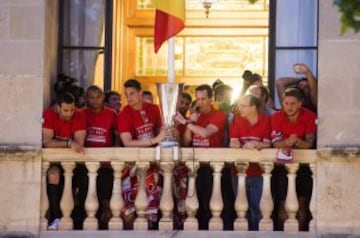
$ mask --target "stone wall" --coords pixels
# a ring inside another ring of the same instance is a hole
[[[49,105],[51,81],[55,78],[56,66],[58,20],[57,15],[57,0],[0,0],[0,110],[1,114],[0,123],[0,231],[6,230],[11,231],[29,231],[33,233],[38,233],[39,225],[41,174],[41,132],[42,112],[44,107]]]
[[[44,105],[47,104],[50,98],[49,94],[50,80],[54,73],[56,68],[57,12],[57,1],[35,0],[20,1],[18,0],[2,0],[0,3],[0,102],[1,100],[0,109],[1,113],[0,122],[0,145],[22,145],[41,146],[41,117]]]
[[[333,146],[360,145],[360,123],[358,122],[360,114],[360,69],[359,65],[360,45],[360,33],[354,34],[351,30],[344,35],[339,34],[341,27],[337,7],[333,6],[333,0],[319,0],[320,17],[319,18],[319,54],[318,59],[319,65],[318,69],[319,85],[318,112],[319,116],[318,137],[318,148],[326,146]]]
[[[28,231],[33,233],[37,233],[39,229],[40,219],[40,199],[41,177],[41,155],[39,149],[35,149],[16,147],[8,148],[0,148],[0,189],[1,193],[0,200],[0,209],[1,213],[0,220],[0,231]]]

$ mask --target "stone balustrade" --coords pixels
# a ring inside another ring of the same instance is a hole
[[[113,193],[110,204],[114,216],[109,223],[109,230],[122,230],[123,226],[119,215],[124,203],[121,193],[121,172],[127,162],[135,162],[139,171],[139,188],[135,203],[137,217],[134,223],[134,230],[147,230],[147,224],[145,213],[147,206],[147,200],[145,188],[145,172],[151,162],[158,163],[163,172],[164,183],[162,197],[160,203],[160,209],[163,215],[159,223],[159,230],[171,230],[173,226],[172,213],[174,206],[172,182],[172,171],[178,161],[183,161],[189,169],[188,194],[186,201],[187,218],[184,224],[184,230],[198,230],[198,225],[195,216],[199,206],[196,194],[195,177],[200,163],[210,163],[213,170],[213,190],[210,202],[210,206],[212,217],[209,223],[209,230],[222,230],[223,225],[220,214],[223,208],[223,203],[221,193],[221,171],[225,162],[234,163],[238,171],[238,186],[235,204],[237,218],[234,223],[234,230],[247,230],[247,221],[245,216],[248,206],[245,191],[245,172],[249,162],[259,162],[263,170],[263,188],[260,206],[263,217],[259,225],[260,230],[272,230],[272,221],[270,217],[273,207],[270,186],[271,172],[277,151],[276,149],[265,149],[261,151],[225,148],[183,148],[176,151],[170,148],[86,148],[84,154],[78,154],[69,149],[42,149],[42,162],[41,217],[41,230],[46,229],[47,222],[45,216],[48,205],[46,194],[46,172],[51,162],[60,162],[64,170],[64,191],[61,203],[63,215],[60,230],[72,230],[72,222],[70,216],[73,205],[71,186],[72,171],[76,162],[84,162],[88,170],[89,182],[88,194],[85,205],[88,216],[84,223],[84,230],[97,230],[97,224],[95,216],[98,205],[96,190],[96,172],[102,162],[110,162],[114,170],[114,180]],[[297,200],[295,184],[296,171],[300,163],[309,164],[313,174],[313,196],[310,207],[313,217],[310,226],[310,230],[315,229],[316,225],[316,205],[314,201],[316,185],[316,150],[293,150],[294,163],[286,165],[288,172],[288,193],[286,201],[286,209],[289,217],[285,224],[285,231],[297,231],[298,223],[295,216],[299,205]]]

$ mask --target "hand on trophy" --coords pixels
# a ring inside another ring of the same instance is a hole
[[[185,125],[187,121],[181,114],[180,112],[177,112],[175,116],[174,115],[174,119],[175,123],[179,123],[180,124]]]

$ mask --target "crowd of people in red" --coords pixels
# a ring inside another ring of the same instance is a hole
[[[44,112],[43,135],[43,147],[48,148],[70,148],[79,153],[84,153],[84,147],[111,147],[115,146],[134,147],[152,147],[158,145],[167,136],[175,136],[182,147],[226,147],[252,149],[258,149],[274,147],[279,149],[279,157],[275,164],[271,180],[271,187],[274,204],[273,218],[274,230],[283,230],[283,225],[287,217],[285,206],[287,182],[286,169],[282,160],[291,158],[291,149],[309,149],[315,147],[316,123],[316,109],[317,91],[315,77],[305,64],[296,64],[293,71],[307,78],[280,78],[275,82],[282,105],[282,110],[275,110],[268,89],[264,86],[260,75],[245,70],[243,77],[243,89],[235,103],[231,105],[231,87],[218,80],[212,86],[204,84],[195,88],[195,104],[187,91],[180,94],[177,106],[177,112],[174,117],[175,129],[162,126],[161,112],[158,106],[145,100],[141,85],[136,79],[130,79],[123,83],[127,105],[122,108],[120,94],[114,91],[105,92],[98,86],[90,86],[85,92],[78,87],[74,79],[61,75],[55,87],[56,103]],[[97,214],[99,229],[108,229],[108,223],[112,216],[121,215],[124,223],[124,229],[132,229],[136,214],[134,203],[139,183],[135,161],[126,165],[122,173],[122,194],[125,204],[120,214],[112,214],[110,207],[113,185],[113,170],[110,163],[102,162],[97,177],[97,194],[99,205]],[[49,203],[47,214],[49,229],[57,231],[62,216],[60,206],[64,183],[63,170],[60,163],[52,163],[47,174],[47,191]],[[261,213],[259,206],[263,182],[261,165],[251,162],[246,172],[246,192],[249,204],[247,215],[249,230],[258,230]],[[146,189],[149,204],[147,210],[148,228],[156,231],[161,215],[159,208],[162,191],[162,179],[161,170],[157,164],[152,163],[146,173]],[[199,206],[197,215],[200,230],[207,230],[211,215],[209,205],[212,189],[212,169],[208,163],[201,163],[197,173],[196,183]],[[232,230],[236,216],[234,205],[237,186],[236,170],[233,164],[226,164],[223,169],[221,183],[224,206],[222,214],[225,230]],[[86,213],[84,206],[88,187],[87,169],[83,163],[77,163],[73,175],[73,185],[74,208],[72,214],[75,229],[82,229]],[[311,171],[307,165],[300,165],[296,180],[299,203],[298,217],[300,230],[307,230],[311,215],[309,208],[312,188]],[[174,220],[174,229],[183,229],[183,224],[186,217],[185,204],[187,190],[188,168],[183,164],[178,162],[173,172],[175,206],[173,214]]]

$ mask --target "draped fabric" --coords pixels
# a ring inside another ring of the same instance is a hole
[[[165,41],[179,33],[185,27],[184,23],[185,19],[185,0],[156,0],[156,17],[155,15],[154,48],[156,54],[161,46]]]

